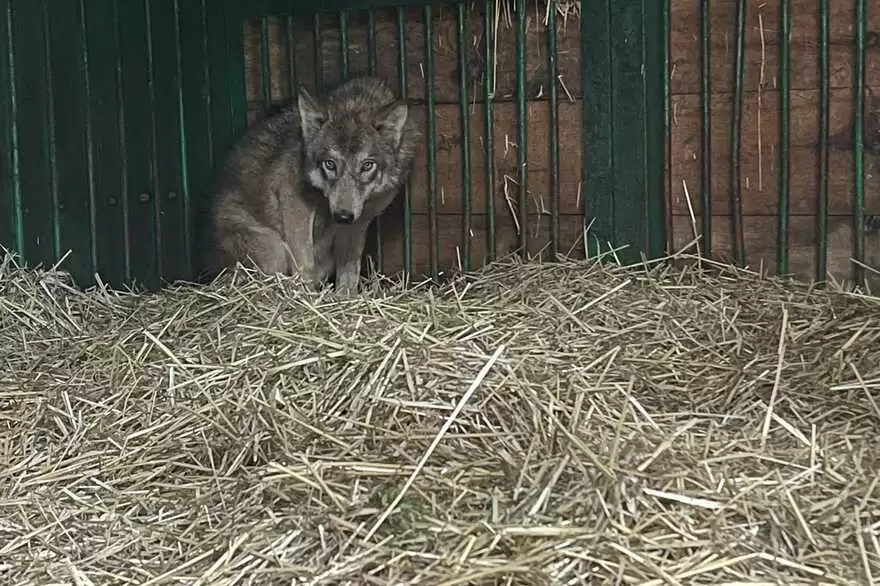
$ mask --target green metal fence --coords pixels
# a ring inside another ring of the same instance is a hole
[[[268,16],[284,17],[290,97],[305,74],[292,56],[299,24],[310,21],[315,46],[314,85],[322,88],[321,31],[328,14],[338,25],[341,76],[349,76],[348,23],[353,14],[367,13],[369,28],[369,72],[376,72],[379,61],[395,60],[401,97],[407,98],[406,8],[421,9],[425,85],[429,234],[413,234],[409,190],[403,194],[403,266],[408,273],[413,267],[413,238],[430,239],[430,272],[435,276],[448,267],[440,267],[433,27],[433,11],[452,9],[456,18],[462,166],[462,269],[470,270],[473,214],[484,214],[488,257],[497,257],[497,180],[493,162],[493,114],[499,98],[493,94],[495,0],[464,2],[329,0],[318,13],[290,0],[235,1],[175,0],[0,0],[2,57],[0,69],[0,243],[18,252],[27,264],[52,264],[72,250],[65,263],[80,283],[88,284],[96,272],[109,284],[137,281],[151,287],[192,276],[192,223],[215,165],[247,126],[242,25],[249,20],[260,22],[263,95],[267,109],[271,104]],[[599,242],[630,246],[619,255],[626,261],[663,256],[672,241],[671,186],[670,0],[581,0],[581,47],[583,126],[583,206],[589,254],[597,254]],[[778,272],[788,272],[791,177],[790,0],[781,0],[779,79],[780,105]],[[854,234],[853,258],[865,259],[865,92],[867,0],[853,0],[855,4]],[[740,264],[748,261],[742,226],[741,141],[747,0],[736,0],[734,107],[731,137],[733,255]],[[819,0],[821,90],[819,192],[817,196],[817,278],[824,278],[827,260],[829,147],[829,1]],[[512,0],[514,9],[517,131],[517,210],[520,226],[528,225],[529,177],[526,74],[526,1]],[[559,141],[556,12],[547,13],[546,65],[551,83],[542,99],[548,109],[551,249],[559,251],[560,159],[569,155]],[[711,0],[699,0],[702,89],[702,210],[712,210],[711,18]],[[476,7],[485,27],[481,89],[473,96],[464,44],[471,5]],[[376,47],[376,12],[397,14],[397,55]],[[481,97],[484,119],[481,145],[472,144],[468,103]],[[712,213],[701,214],[704,253],[712,254]],[[485,152],[485,175],[476,177],[469,162],[477,148]],[[373,234],[375,263],[383,270],[381,219]],[[486,186],[486,208],[475,210],[471,195],[479,181]],[[519,249],[528,250],[528,229],[519,230]]]

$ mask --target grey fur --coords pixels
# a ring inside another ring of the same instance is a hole
[[[365,77],[348,81],[319,101],[301,87],[297,104],[254,125],[238,143],[219,172],[210,211],[206,247],[203,253],[203,269],[209,276],[238,263],[255,265],[265,273],[301,274],[306,281],[318,285],[335,273],[337,289],[348,294],[357,290],[367,230],[372,220],[384,211],[400,191],[411,170],[417,133],[405,103],[397,102],[389,86],[379,78]],[[335,221],[349,214],[351,222],[347,224]]]

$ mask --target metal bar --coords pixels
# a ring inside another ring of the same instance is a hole
[[[270,112],[272,105],[271,81],[270,42],[270,34],[268,17],[261,17],[260,22],[261,27],[260,34],[260,55],[261,79],[264,107],[266,112]]]
[[[202,3],[188,0],[176,0],[180,10],[177,29],[178,38],[181,44],[179,81],[180,102],[178,115],[181,125],[180,131],[181,143],[181,191],[183,195],[183,210],[186,217],[185,234],[189,255],[190,278],[197,277],[202,268],[195,261],[194,230],[193,217],[197,215],[192,212],[200,208],[204,200],[198,197],[210,182],[213,171],[210,160],[211,144],[210,122],[209,81],[205,66],[208,61],[205,39],[206,30]]]
[[[131,278],[141,285],[152,289],[159,285],[159,273],[157,253],[159,232],[156,216],[157,209],[152,199],[156,196],[155,177],[153,170],[157,163],[154,154],[154,117],[150,47],[149,3],[144,0],[116,2],[119,12],[119,38],[121,42],[121,109],[124,113],[121,127],[125,142],[124,160],[126,180],[124,195],[128,200],[128,225],[132,266]],[[225,121],[229,121],[228,108],[223,108],[220,113]]]
[[[377,60],[376,37],[376,22],[375,13],[372,9],[367,12],[368,28],[368,35],[367,39],[368,51],[368,66],[370,75],[376,75],[377,71]]]
[[[296,53],[295,21],[293,16],[290,15],[285,18],[285,30],[289,86],[290,100],[293,102],[298,92]]]
[[[154,213],[153,218],[154,242],[157,265],[156,275],[151,275],[149,281],[151,285],[155,286],[163,280],[165,275],[164,256],[162,200],[161,182],[159,168],[159,161],[160,157],[158,139],[156,76],[153,24],[151,16],[153,0],[145,0],[147,77],[147,89],[149,109],[149,146],[153,163],[151,167],[151,179],[153,207]]]
[[[154,168],[156,205],[160,208],[161,230],[159,237],[162,253],[162,279],[167,283],[189,278],[191,271],[189,260],[188,221],[184,199],[181,195],[185,188],[185,139],[181,101],[182,85],[185,81],[181,71],[182,51],[180,45],[179,0],[152,0],[151,21],[152,94],[155,122],[156,158]]]
[[[493,106],[495,87],[495,21],[494,0],[484,0],[484,50],[485,68],[484,91],[484,122],[485,172],[486,205],[487,257],[490,262],[495,260],[497,255],[496,242],[496,222],[495,199],[496,194],[494,160],[494,137]]]
[[[323,49],[322,45],[319,13],[315,12],[312,17],[313,32],[314,66],[316,89],[318,93],[323,92]]]
[[[332,12],[337,12],[341,10],[355,10],[363,8],[377,9],[396,8],[405,5],[408,9],[420,8],[426,5],[436,5],[438,0],[407,0],[403,2],[399,0],[361,0],[354,2],[350,0],[321,0],[321,2],[301,2],[290,0],[262,0],[258,2],[237,2],[236,8],[244,20],[254,19],[260,16],[283,13],[291,13],[297,15],[311,15],[317,10]]]
[[[349,75],[349,46],[348,23],[348,15],[346,11],[340,11],[339,16],[340,38],[340,57],[341,75],[343,81],[347,80]]]
[[[407,284],[413,271],[412,250],[412,216],[411,193],[411,180],[407,180],[404,190],[403,207],[403,246],[404,274]],[[397,35],[398,57],[398,69],[400,80],[400,87],[401,99],[406,101],[408,95],[405,14],[405,9],[400,6],[397,10]],[[433,143],[432,139],[429,144]]]
[[[4,57],[6,69],[9,106],[8,112],[9,120],[10,169],[11,189],[14,209],[13,229],[15,240],[16,251],[21,262],[28,262],[24,245],[24,224],[22,198],[18,119],[18,97],[16,83],[16,68],[15,47],[13,41],[13,13],[11,3],[6,6],[4,22],[6,46]]]
[[[549,128],[550,138],[549,142],[550,172],[551,218],[551,260],[555,261],[559,253],[560,239],[560,185],[559,178],[560,172],[559,149],[558,98],[557,82],[558,74],[556,27],[556,11],[555,6],[551,6],[547,13],[547,41],[549,76]]]
[[[701,209],[702,241],[702,251],[707,257],[711,257],[712,249],[712,152],[711,139],[712,135],[711,114],[712,80],[711,37],[711,0],[701,0],[701,12],[700,23],[701,45],[700,55],[701,67],[701,149],[702,153],[701,194],[702,198]]]
[[[470,146],[470,137],[468,83],[468,67],[465,47],[466,41],[467,18],[465,2],[457,3],[456,22],[456,29],[457,51],[458,56],[460,124],[461,132],[461,168],[463,217],[462,222],[462,272],[469,272],[471,264],[472,228],[471,175]]]
[[[369,75],[376,75],[377,67],[376,32],[375,14],[373,10],[367,11],[368,29],[368,33],[367,42]],[[376,269],[380,274],[384,272],[384,253],[382,233],[382,220],[381,215],[375,218],[372,226],[375,251],[375,259]]]
[[[611,47],[612,43],[610,5],[609,0],[592,0],[588,3],[582,2],[584,14],[590,13],[588,18],[581,18],[581,73],[583,77],[583,133],[582,140],[584,147],[582,162],[583,170],[582,209],[584,216],[584,243],[586,257],[595,258],[601,253],[603,244],[611,239],[614,231],[613,221],[615,204],[614,197],[612,114],[613,100],[611,88]]]
[[[229,112],[231,123],[230,129],[233,141],[241,136],[247,125],[247,97],[245,71],[245,61],[243,41],[243,21],[240,17],[238,8],[225,7],[224,20],[226,53],[226,73],[227,87],[229,94]]]
[[[744,68],[745,64],[744,53],[746,9],[746,0],[737,0],[736,23],[735,78],[735,93],[731,136],[732,170],[732,217],[734,237],[733,249],[735,262],[742,267],[746,261],[743,231],[743,225],[741,175],[741,137],[744,87]]]
[[[55,97],[51,59],[51,49],[49,15],[49,9],[44,0],[42,7],[43,26],[42,33],[44,43],[45,59],[44,67],[45,75],[45,86],[47,90],[46,147],[48,154],[48,160],[52,211],[51,209],[52,229],[52,257],[54,261],[60,258],[60,242],[61,236],[59,210],[59,190],[56,130]]]
[[[641,0],[642,26],[644,37],[640,56],[644,72],[644,89],[641,99],[641,107],[644,113],[642,132],[644,136],[641,146],[644,154],[644,173],[645,179],[641,193],[643,199],[644,219],[642,253],[647,257],[653,259],[662,257],[667,248],[668,223],[671,218],[671,206],[667,208],[667,199],[664,195],[668,180],[666,171],[668,135],[664,131],[668,115],[668,88],[670,67],[668,37],[669,31],[668,2],[664,0]]]
[[[115,47],[117,48],[115,62],[116,99],[119,106],[117,123],[118,133],[118,148],[120,155],[120,166],[121,186],[120,195],[123,219],[124,276],[126,283],[131,282],[134,270],[131,246],[132,237],[131,222],[131,208],[129,200],[129,192],[131,185],[129,172],[128,139],[126,128],[127,118],[125,100],[127,93],[124,82],[123,63],[123,51],[121,29],[121,18],[118,2],[112,2]]]
[[[209,58],[211,45],[209,42],[209,25],[208,10],[207,3],[211,0],[201,0],[200,7],[201,24],[203,33],[202,38],[202,49],[204,57],[203,62],[203,74],[206,89],[205,94],[205,105],[207,109],[207,140],[209,145],[208,154],[209,167],[213,169],[215,162],[215,141],[212,112],[213,112],[213,93],[211,59]]]
[[[526,30],[525,0],[516,0],[516,48],[515,52],[516,66],[517,135],[518,193],[518,211],[520,231],[519,245],[521,257],[526,258],[529,252],[528,245],[528,238],[527,159],[528,152],[527,135],[526,71],[526,60],[525,45],[527,41]]]
[[[664,82],[664,111],[666,179],[666,208],[665,215],[667,224],[666,253],[671,255],[675,250],[673,204],[672,161],[672,115],[671,92],[672,55],[671,32],[671,0],[665,0],[663,7],[664,31],[664,61],[665,65]]]
[[[112,27],[114,20],[115,0],[81,0],[84,11],[84,54],[88,57],[84,63],[86,78],[86,126],[90,172],[90,188],[94,190],[94,244],[96,271],[104,282],[112,286],[122,286],[125,282],[125,232],[126,228],[122,192],[122,158],[118,144],[120,132],[117,95],[119,84],[116,66],[119,50]]]
[[[184,247],[182,255],[186,275],[192,274],[194,267],[191,226],[192,222],[190,188],[190,174],[188,154],[188,142],[184,87],[185,80],[183,62],[183,52],[181,44],[181,21],[179,0],[173,0],[174,12],[173,26],[174,30],[176,74],[178,134],[179,154],[179,177],[178,177],[182,209],[182,232]]]
[[[865,146],[864,142],[865,124],[866,62],[867,0],[856,0],[856,25],[854,70],[855,84],[855,94],[853,135],[854,179],[855,184],[853,205],[854,261],[854,279],[856,283],[863,286],[865,282],[865,269],[860,263],[865,261]]]
[[[645,45],[649,31],[644,28],[642,4],[634,2],[612,2],[610,20],[612,27],[611,40],[612,144],[613,162],[613,234],[611,244],[615,247],[627,247],[614,255],[623,263],[639,262],[646,233],[646,206],[648,202],[648,159],[646,140],[649,127],[648,118],[647,90],[651,73],[662,71],[661,66],[653,63],[646,67]],[[651,58],[659,56],[660,52],[654,49]],[[660,105],[657,99],[654,106]]]
[[[791,107],[790,70],[791,65],[790,50],[791,21],[790,0],[781,0],[781,20],[779,65],[780,89],[780,149],[779,158],[780,178],[778,210],[777,247],[777,274],[783,275],[788,273],[789,259],[789,232],[790,190],[791,184],[790,173],[791,161],[790,157],[791,141],[791,131],[790,127]]]
[[[820,24],[820,108],[819,125],[820,129],[819,148],[817,229],[817,249],[816,280],[823,283],[826,279],[827,265],[828,223],[829,158],[830,122],[830,75],[829,42],[830,37],[829,0],[820,0],[819,10]]]
[[[98,240],[95,161],[95,138],[92,118],[89,114],[90,106],[94,99],[91,82],[90,69],[90,56],[88,38],[86,0],[79,0],[80,57],[82,69],[83,97],[82,112],[85,134],[86,173],[88,194],[89,222],[89,243],[90,253],[89,257],[91,273],[89,279],[93,276],[98,269],[97,244]]]
[[[434,32],[431,6],[424,6],[423,12],[424,46],[427,121],[427,130],[429,198],[429,227],[431,276],[436,281],[439,277],[439,241],[437,211],[437,187],[435,121],[434,68]]]

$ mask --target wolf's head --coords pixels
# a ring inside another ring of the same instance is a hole
[[[336,223],[350,224],[360,219],[366,204],[373,195],[387,193],[399,187],[408,172],[407,165],[412,156],[407,104],[394,101],[392,93],[383,85],[366,85],[367,80],[362,83],[350,84],[342,88],[323,103],[316,100],[301,86],[298,96],[298,106],[304,143],[305,175],[313,186],[323,192],[328,201],[331,215]]]

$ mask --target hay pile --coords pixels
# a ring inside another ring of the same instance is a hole
[[[800,288],[725,269],[701,272],[696,268],[614,269],[571,262],[545,266],[506,264],[434,291],[392,292],[382,298],[342,300],[300,293],[292,280],[246,278],[238,287],[176,288],[159,295],[77,293],[54,273],[18,270],[7,260],[0,276],[0,329],[3,372],[0,381],[0,581],[5,584],[709,584],[869,584],[880,579],[880,318],[880,300]]]

